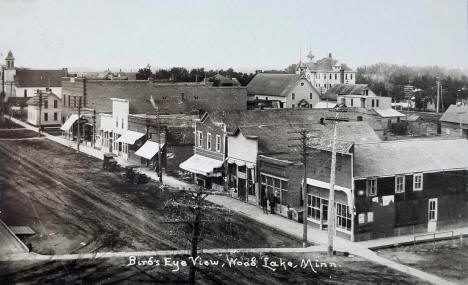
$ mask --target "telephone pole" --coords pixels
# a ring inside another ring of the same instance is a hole
[[[37,89],[38,94],[39,98],[39,102],[38,105],[39,109],[38,124],[38,137],[42,136],[41,135],[41,126],[42,110],[42,92],[41,90]]]
[[[157,123],[158,141],[158,173],[159,181],[162,185],[163,182],[162,175],[162,164],[161,145],[161,137],[160,120],[159,107],[158,105],[156,109],[157,111]]]
[[[81,151],[80,150],[80,139],[81,141],[80,127],[81,109],[81,97],[79,97],[78,100],[78,118],[77,123],[78,121],[77,139],[77,152]]]
[[[308,229],[307,220],[307,161],[310,154],[309,148],[310,140],[312,137],[309,130],[304,128],[297,131],[293,131],[288,133],[298,133],[300,138],[292,138],[287,140],[298,140],[300,144],[294,145],[289,145],[289,147],[300,147],[301,161],[304,167],[302,187],[302,197],[304,209],[303,212],[303,246],[304,248],[308,246],[308,238],[307,227]]]
[[[437,103],[436,108],[436,113],[439,113],[439,100],[440,92],[439,94],[440,90],[440,83],[438,79],[437,82],[437,90],[436,105]]]

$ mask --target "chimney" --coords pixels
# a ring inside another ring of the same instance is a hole
[[[329,53],[329,58],[332,58],[332,53]]]
[[[344,71],[343,66],[340,70],[340,84],[344,84]]]

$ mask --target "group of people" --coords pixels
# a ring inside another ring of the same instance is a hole
[[[262,193],[261,198],[261,205],[264,213],[266,214],[270,213],[269,212],[273,214],[275,211],[276,204],[278,203],[278,198],[276,195],[270,194]]]

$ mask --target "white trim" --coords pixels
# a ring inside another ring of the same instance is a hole
[[[207,138],[206,136],[207,146],[207,150],[211,150],[212,138],[211,133],[207,132]]]
[[[222,147],[221,141],[221,137],[220,135],[216,135],[215,138],[215,146],[216,152],[221,152],[221,145]],[[219,148],[218,145],[218,140],[219,142]]]
[[[262,172],[260,172],[260,175],[270,176],[270,177],[279,179],[289,181],[289,179],[287,178],[277,176]],[[260,181],[261,183],[261,180]]]
[[[414,173],[413,176],[413,191],[419,191],[423,190],[423,173]],[[416,188],[416,177],[421,177],[420,185],[421,187]]]
[[[398,193],[405,193],[405,176],[403,175],[396,175],[395,178],[395,191],[396,195]],[[398,190],[398,178],[403,178],[402,185],[402,189],[400,190]]]
[[[197,131],[197,147],[202,148],[203,140],[203,132],[201,131]]]
[[[378,192],[377,183],[378,179],[376,178],[372,178],[370,179],[366,179],[366,192],[367,196],[377,196],[377,190]],[[376,183],[371,187],[370,186],[369,182],[371,182],[372,181]],[[375,188],[375,191],[372,193],[370,193],[370,190],[373,188]]]

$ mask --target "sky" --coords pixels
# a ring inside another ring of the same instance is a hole
[[[204,67],[210,69],[233,68],[240,71],[283,69],[306,55],[310,49],[317,59],[332,53],[333,57],[353,68],[380,62],[418,66],[437,65],[449,68],[468,69],[468,41],[467,0],[306,0],[269,1],[263,0],[195,0],[160,1],[140,0],[89,1],[49,0],[0,0],[0,53],[3,59],[10,50],[14,53],[17,66],[36,68],[87,68],[95,70],[112,69],[134,70],[150,64],[154,68],[165,68],[175,66],[192,67]]]

